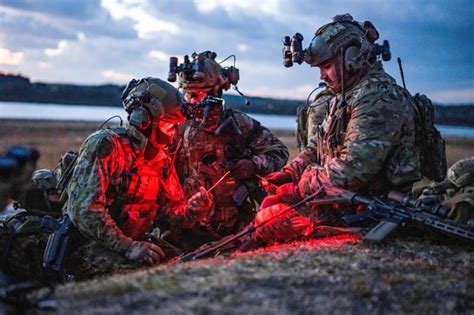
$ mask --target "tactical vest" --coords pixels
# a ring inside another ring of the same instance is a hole
[[[322,124],[317,127],[316,138],[317,136],[317,162],[322,166],[326,165],[332,159],[340,156],[341,151],[343,148],[344,136],[347,126],[348,107],[337,106],[338,98],[333,96],[331,103],[329,112]]]
[[[199,187],[203,186],[208,189],[214,185],[238,160],[245,157],[247,153],[246,150],[245,137],[241,134],[237,134],[228,128],[218,135],[213,132],[204,130],[188,121],[182,131],[181,129],[182,141],[182,146],[179,150],[176,165],[186,197],[188,198],[198,191]],[[233,197],[236,192],[242,184],[230,175],[227,175],[224,180],[217,185],[213,190],[215,206],[215,210],[210,220],[211,227],[218,235],[226,235],[235,231],[242,213],[237,206]]]
[[[125,133],[120,133],[118,139],[124,153],[122,157],[116,157],[126,159],[126,170],[121,176],[119,185],[110,185],[106,193],[107,197],[107,206],[118,225],[124,234],[134,239],[138,239],[146,233],[152,225],[159,210],[159,205],[158,200],[164,196],[172,200],[182,200],[183,195],[176,175],[171,168],[171,161],[169,155],[163,150],[159,150],[155,157],[150,160],[145,160],[143,154],[137,155],[133,150],[129,140]]]
[[[353,103],[352,105],[348,100],[348,104],[342,105],[342,95],[339,94],[331,99],[328,114],[323,122],[317,129],[316,142],[317,162],[322,166],[326,167],[331,159],[335,158],[339,158],[345,148],[344,143],[346,132],[351,116]],[[369,192],[374,193],[382,192],[391,189],[403,191],[407,191],[411,189],[411,185],[413,181],[419,180],[415,169],[409,174],[399,173],[392,173],[393,163],[397,159],[403,159],[412,154],[416,157],[416,153],[407,152],[403,144],[407,141],[412,141],[413,134],[407,133],[402,133],[400,137],[398,146],[393,148],[393,150],[386,160],[380,172],[368,185]],[[374,84],[394,84],[386,73],[381,77],[380,72],[374,71],[366,76],[353,90],[348,92],[347,100],[354,96],[351,93],[357,94],[367,86]],[[409,100],[410,96],[407,91],[403,90],[404,96]]]

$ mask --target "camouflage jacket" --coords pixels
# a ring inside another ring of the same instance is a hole
[[[168,216],[173,224],[180,225],[190,225],[194,224],[193,216],[188,211],[180,184],[168,153],[162,148],[157,148],[156,154],[151,158],[145,158],[144,154],[147,143],[147,139],[133,127],[129,126],[126,130],[122,128],[114,130],[109,129],[97,131],[88,137],[81,147],[76,165],[71,179],[67,187],[68,197],[65,210],[73,223],[83,235],[118,253],[124,253],[134,240],[140,239],[152,226],[159,212]]]
[[[316,95],[313,101],[309,106],[305,105],[300,106],[297,111],[297,141],[298,149],[300,152],[304,150],[308,143],[309,139],[315,136],[317,131],[317,127],[322,123],[326,116],[328,112],[329,104],[331,99],[334,95],[329,89],[325,89]]]
[[[241,159],[250,159],[256,167],[256,173],[263,176],[278,170],[286,164],[289,155],[287,147],[266,128],[260,125],[260,123],[240,111],[228,109],[221,114],[220,123],[215,132],[203,130],[196,122],[188,121],[180,127],[175,136],[176,142],[180,142],[180,146],[177,150],[175,165],[186,195],[188,197],[194,194],[201,185],[207,188],[212,186]],[[248,204],[236,205],[233,196],[243,184],[250,190],[255,190],[258,184],[258,179],[254,178],[243,183],[236,180],[232,175],[228,175],[222,182],[213,189],[214,200],[215,204],[213,216],[210,223],[213,231],[221,235],[226,235],[235,231],[245,221],[250,220],[242,218],[248,214]],[[220,131],[220,126],[228,126]],[[233,122],[226,124],[226,120]]]
[[[396,84],[394,79],[384,72],[380,62],[372,68],[350,89],[346,91],[347,106],[343,106],[341,93],[331,99],[328,115],[319,128],[315,137],[310,140],[308,145],[284,170],[292,175],[293,179],[297,181],[306,167],[312,163],[317,163],[324,168],[331,184],[355,190],[364,190],[370,192],[382,192],[392,189],[407,191],[413,182],[421,178],[419,154],[415,146],[415,116],[411,97],[407,91]]]

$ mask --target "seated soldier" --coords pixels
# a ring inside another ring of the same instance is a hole
[[[179,235],[170,235],[169,240],[189,250],[207,242],[217,240],[225,236],[238,231],[253,220],[256,212],[255,208],[262,199],[263,191],[258,188],[259,176],[263,176],[280,169],[287,161],[289,153],[285,145],[257,121],[237,110],[224,108],[223,103],[216,99],[209,101],[207,97],[221,97],[224,90],[236,85],[239,78],[238,69],[233,67],[223,68],[215,60],[216,54],[210,51],[194,54],[191,62],[185,57],[188,66],[180,65],[179,86],[183,89],[185,100],[191,103],[189,120],[179,127],[175,137],[175,165],[186,196],[193,196],[202,185],[207,189],[212,187],[212,193],[215,204],[209,221],[193,227],[183,229]]]
[[[337,186],[357,192],[379,195],[392,190],[407,192],[411,190],[412,183],[421,178],[420,159],[415,140],[415,113],[412,98],[408,91],[397,85],[394,79],[385,72],[379,59],[381,54],[387,59],[387,45],[382,46],[374,43],[379,37],[377,31],[371,22],[358,23],[348,14],[334,17],[334,20],[318,29],[310,45],[306,50],[305,62],[320,69],[321,77],[334,95],[331,99],[327,116],[306,148],[287,166],[281,171],[267,176],[268,182],[279,186],[276,196],[266,197],[254,223],[258,224],[276,216],[276,218],[255,231],[258,237],[268,243],[281,242],[312,236],[320,225],[341,225],[341,209],[318,209],[307,204],[309,215],[303,215],[295,210],[284,212],[290,204],[316,192],[323,186]]]
[[[131,80],[121,97],[130,122],[126,128],[102,129],[90,135],[81,146],[67,190],[68,198],[63,209],[64,215],[70,218],[75,232],[62,272],[80,279],[95,275],[136,268],[146,265],[154,265],[165,259],[165,250],[145,236],[153,227],[158,216],[166,214],[172,228],[190,227],[208,220],[212,206],[211,196],[202,187],[186,202],[177,176],[166,147],[174,133],[176,124],[183,121],[180,95],[176,89],[166,82],[155,78],[146,78],[139,80]],[[42,266],[42,259],[49,233],[32,233],[39,220],[29,215],[10,218],[4,223],[1,236],[3,252],[2,270],[13,276],[30,279],[42,278],[46,272]],[[32,221],[27,230],[22,229],[28,220]]]

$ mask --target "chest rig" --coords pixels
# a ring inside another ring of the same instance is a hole
[[[188,198],[198,191],[200,186],[204,186],[208,189],[214,185],[240,159],[250,154],[247,150],[245,139],[236,122],[234,122],[224,129],[217,128],[220,132],[204,130],[198,125],[188,122],[183,133],[183,145],[180,151],[180,159],[181,165],[178,167],[183,171],[180,175],[185,193]],[[238,224],[241,216],[239,209],[242,210],[244,206],[237,206],[234,196],[242,183],[238,181],[231,175],[227,175],[222,182],[213,189],[214,201],[215,202],[214,213],[209,223],[216,234],[227,234],[233,231]],[[224,111],[222,120],[235,119],[230,116],[226,116]]]
[[[169,176],[170,159],[164,150],[159,150],[153,158],[146,160],[142,152],[133,149],[125,130],[116,132],[121,136],[117,138],[121,146],[120,155],[116,157],[123,160],[123,164],[120,171],[113,175],[107,191],[108,208],[112,216],[116,221],[121,230],[128,236],[134,239],[138,239],[146,233],[152,224],[158,212],[159,208],[158,200],[159,194],[170,194],[166,189],[171,189],[172,184],[168,183],[165,186]]]
[[[322,124],[317,127],[316,135],[317,139],[317,162],[322,166],[324,166],[332,159],[340,156],[343,148],[344,139],[348,122],[349,111],[347,103],[339,98],[339,97],[333,97],[330,103],[329,112]]]

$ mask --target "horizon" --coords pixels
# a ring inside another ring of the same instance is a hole
[[[334,15],[349,12],[358,21],[371,20],[380,33],[379,44],[386,38],[391,44],[392,60],[383,64],[388,73],[401,83],[396,57],[401,57],[408,88],[412,94],[419,93],[425,94],[437,103],[457,105],[474,103],[474,82],[472,75],[474,68],[472,38],[474,34],[474,2],[465,0],[449,1],[343,1],[333,3],[280,0],[261,1],[255,4],[250,0],[233,1],[217,0],[203,2],[193,1],[110,0],[94,1],[52,0],[35,3],[27,0],[1,0],[0,5],[0,71],[25,75],[33,82],[82,85],[125,84],[132,78],[155,76],[166,79],[169,56],[177,56],[181,63],[183,55],[206,50],[216,51],[219,61],[234,53],[237,58],[236,67],[240,69],[239,89],[249,96],[303,101],[319,81],[319,71],[303,64],[284,69],[281,56],[281,37],[299,32],[304,36],[303,46],[307,47],[316,28],[328,22]]]

